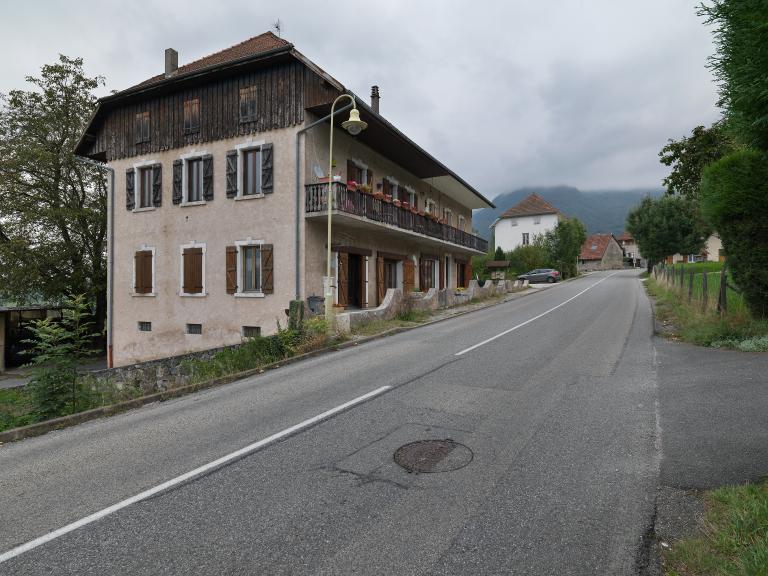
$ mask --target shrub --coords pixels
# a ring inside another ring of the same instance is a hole
[[[702,213],[709,223],[719,232],[727,257],[727,265],[731,269],[733,278],[741,291],[752,315],[758,318],[768,317],[768,201],[768,158],[764,153],[753,150],[740,150],[725,157],[705,169],[701,189]]]

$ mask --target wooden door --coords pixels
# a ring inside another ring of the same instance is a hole
[[[403,262],[403,289],[406,296],[415,289],[415,267],[413,261],[409,258]]]
[[[341,306],[348,306],[348,254],[344,252],[338,254],[337,288],[338,292],[338,304]]]

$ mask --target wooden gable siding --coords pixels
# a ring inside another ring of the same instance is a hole
[[[145,155],[193,144],[223,139],[301,124],[304,120],[305,101],[315,104],[329,102],[339,93],[300,62],[289,62],[227,78],[214,80],[169,94],[125,104],[108,112],[87,152],[88,156],[103,155],[109,160]],[[239,116],[239,89],[256,84],[258,97],[257,117],[254,121],[241,123]],[[198,132],[185,135],[183,117],[183,102],[195,98],[200,101],[200,128]],[[150,142],[135,143],[135,115],[145,111],[150,112]]]

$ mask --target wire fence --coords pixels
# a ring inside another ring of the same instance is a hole
[[[739,290],[734,286],[726,268],[717,263],[710,264],[672,265],[660,264],[653,267],[653,277],[657,282],[678,295],[680,300],[692,306],[699,306],[702,312],[715,311],[724,315],[737,315],[749,313],[743,298]]]

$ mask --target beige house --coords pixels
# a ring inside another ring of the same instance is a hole
[[[110,208],[113,241],[110,246],[112,318],[109,322],[114,366],[238,343],[245,336],[274,333],[291,300],[300,299],[314,308],[322,298],[326,263],[329,115],[332,100],[347,91],[344,86],[305,57],[289,42],[267,33],[178,68],[176,51],[166,50],[164,73],[101,100],[77,148],[77,153],[114,168],[115,182]],[[378,88],[373,88],[371,105],[356,100],[367,129],[354,138],[338,127],[348,116],[347,99],[340,101],[334,118],[333,223],[332,258],[335,303],[341,308],[377,307],[388,287],[409,290],[463,286],[471,276],[470,257],[487,251],[487,242],[471,234],[472,209],[493,206],[483,195],[406,136],[379,113]]]
[[[722,242],[717,233],[712,233],[706,240],[704,246],[699,254],[687,254],[689,255],[675,254],[666,258],[667,264],[673,264],[685,262],[691,263],[698,262],[723,262],[725,258]]]
[[[582,246],[578,261],[578,268],[579,272],[583,272],[599,270],[619,269],[623,267],[623,260],[624,254],[621,247],[613,234],[593,234],[588,237]]]

